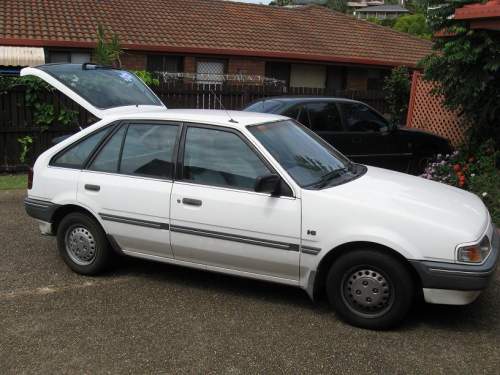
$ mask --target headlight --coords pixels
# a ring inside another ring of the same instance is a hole
[[[457,255],[457,261],[461,262],[472,263],[480,263],[487,258],[491,250],[491,246],[489,238],[485,235],[479,244],[464,246],[458,248]]]

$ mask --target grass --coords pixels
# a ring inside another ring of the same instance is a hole
[[[0,190],[22,189],[26,189],[27,185],[27,175],[25,174],[17,174],[13,175],[0,175]]]

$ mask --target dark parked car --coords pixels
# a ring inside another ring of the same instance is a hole
[[[429,159],[439,153],[446,154],[452,151],[450,144],[445,138],[426,132],[402,127],[394,127],[379,113],[369,106],[361,102],[347,99],[324,97],[280,97],[255,101],[243,110],[247,111],[280,114],[295,119],[315,132],[355,162],[416,174],[422,173]]]

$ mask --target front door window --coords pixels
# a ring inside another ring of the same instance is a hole
[[[250,147],[237,135],[231,132],[204,128],[191,127],[187,130],[184,157],[184,180],[195,182],[200,184],[236,188],[236,189],[253,190],[257,177],[271,173],[270,171]]]
[[[347,131],[354,132],[383,132],[388,130],[388,125],[386,120],[368,107],[361,103],[342,103],[341,106],[346,126]]]

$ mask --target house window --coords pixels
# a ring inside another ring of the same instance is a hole
[[[80,64],[92,61],[91,60],[91,53],[86,51],[57,50],[49,50],[47,54],[47,63],[75,63]]]
[[[325,88],[326,82],[326,66],[322,65],[293,64],[292,64],[291,66],[290,79],[290,87],[322,88]]]
[[[271,78],[279,80],[284,81],[286,86],[288,85],[290,78],[290,63],[272,62],[266,62],[266,70],[265,74],[267,78]]]
[[[224,61],[216,60],[201,60],[197,62],[197,67],[196,71],[197,75],[197,81],[201,83],[214,84],[222,83],[224,81],[225,63]]]
[[[183,59],[181,56],[161,55],[147,55],[147,70],[151,72],[159,72],[178,73],[183,71],[182,67]]]
[[[367,90],[380,91],[383,89],[384,81],[386,76],[388,75],[388,71],[380,70],[368,70],[367,77]]]

